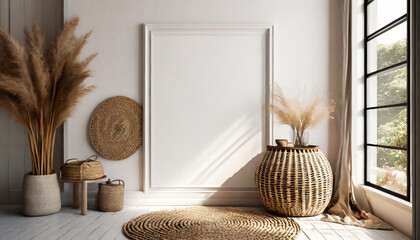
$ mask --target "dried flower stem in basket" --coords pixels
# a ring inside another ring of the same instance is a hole
[[[274,89],[273,102],[270,106],[271,110],[278,120],[280,124],[284,124],[289,125],[296,134],[296,136],[294,144],[298,146],[304,145],[303,140],[304,132],[308,129],[316,126],[320,121],[329,116],[334,110],[335,106],[334,102],[328,103],[324,97],[315,94],[309,97],[298,95],[294,97],[286,97],[278,84],[276,84]]]

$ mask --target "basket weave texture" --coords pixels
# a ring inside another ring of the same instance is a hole
[[[134,154],[140,147],[143,143],[142,126],[143,126],[142,115],[142,109],[136,101],[127,97],[121,96],[116,96],[105,100],[96,108],[90,120],[89,133],[91,142],[96,151],[103,157],[110,160],[122,160],[127,158]]]
[[[327,159],[318,147],[291,148],[267,146],[267,150],[257,167],[255,175],[255,179],[259,196],[265,206],[268,210],[284,216],[312,216],[320,214],[325,210],[331,198],[333,183],[333,176],[330,164]]]
[[[108,212],[112,212],[119,211],[124,207],[124,181],[119,179],[113,180],[108,179],[108,180],[105,184],[100,182],[99,186],[98,195],[98,207],[100,211]],[[118,180],[118,184],[113,184],[113,182],[117,182]]]
[[[295,239],[301,229],[297,222],[290,218],[286,218],[273,215],[260,208],[208,207],[193,207],[186,208],[153,212],[145,214],[133,219],[129,222],[123,225],[123,230],[124,234],[127,238],[135,240],[153,240],[157,239],[176,240],[182,239],[187,240],[226,240],[230,239],[247,240],[290,240]]]
[[[104,169],[101,163],[97,159],[98,155],[94,155],[83,161],[79,161],[76,159],[71,159],[67,160],[65,164],[61,167],[62,175],[62,179],[73,180],[87,180],[96,179],[100,178],[104,176]]]

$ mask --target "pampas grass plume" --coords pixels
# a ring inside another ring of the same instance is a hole
[[[65,24],[62,31],[57,37],[55,41],[48,46],[44,45],[44,37],[37,22],[33,24],[32,31],[25,27],[25,45],[21,46],[0,28],[0,108],[7,110],[15,121],[25,127],[28,133],[32,160],[32,175],[44,175],[52,173],[52,161],[56,129],[65,121],[82,97],[92,91],[93,86],[85,86],[84,81],[92,75],[88,66],[96,54],[90,56],[85,59],[80,59],[81,51],[86,44],[91,32],[79,37],[75,37],[75,30],[79,22],[79,18],[75,18]]]
[[[324,96],[320,96],[315,94],[311,96],[302,96],[299,94],[294,97],[286,97],[283,92],[280,86],[277,83],[274,88],[273,102],[270,106],[272,112],[276,117],[280,124],[289,125],[297,136],[295,141],[295,145],[303,145],[302,138],[306,130],[314,127],[320,123],[324,118],[329,117],[332,112],[334,112],[335,106],[335,102],[328,103]]]

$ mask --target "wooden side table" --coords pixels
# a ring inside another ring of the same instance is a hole
[[[83,185],[82,186],[81,197],[81,214],[86,216],[87,212],[87,184],[90,183],[100,182],[102,180],[106,179],[106,175],[102,177],[97,179],[87,180],[79,180],[65,179],[61,178],[60,181],[66,183],[72,183],[73,185],[73,208],[78,209],[80,205],[79,204],[79,184]]]

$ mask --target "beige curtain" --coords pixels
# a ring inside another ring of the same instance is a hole
[[[341,106],[340,139],[340,145],[335,172],[335,177],[334,194],[329,207],[328,212],[322,220],[337,223],[354,225],[367,228],[384,229],[391,229],[389,225],[384,222],[370,213],[370,207],[363,189],[353,182],[352,177],[352,157],[351,152],[352,112],[352,78],[351,74],[352,64],[352,60],[351,23],[352,25],[351,12],[352,0],[343,0],[342,13],[343,45],[343,66],[341,100]]]

